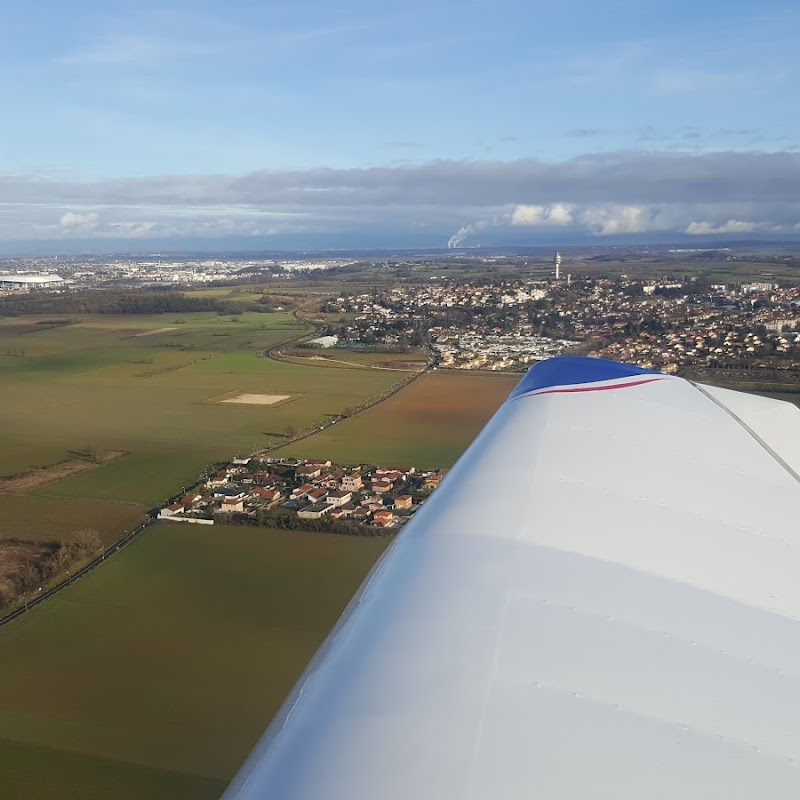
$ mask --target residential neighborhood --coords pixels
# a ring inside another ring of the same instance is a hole
[[[388,532],[402,528],[441,482],[448,470],[419,471],[413,466],[335,465],[329,459],[256,458],[234,459],[174,502],[160,509],[159,519],[212,525],[215,521],[266,522],[285,527],[303,527],[302,523],[287,524],[290,519],[308,522],[323,520],[352,522],[372,529],[384,529]]]
[[[488,279],[401,286],[353,295],[341,294],[323,308],[329,315],[342,314],[340,325],[329,328],[338,337],[335,347],[412,347],[429,342],[436,367],[521,372],[540,359],[565,353],[590,354],[673,373],[688,367],[717,368],[770,367],[778,369],[800,369],[800,286],[770,280],[718,283],[692,277],[663,275],[645,279],[581,274],[577,271],[559,279]]]

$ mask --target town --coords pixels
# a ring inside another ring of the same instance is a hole
[[[310,259],[230,256],[226,257],[191,256],[181,257],[172,254],[154,254],[147,256],[71,256],[7,257],[0,259],[0,290],[49,289],[47,290],[158,287],[188,287],[223,283],[278,279],[290,280],[293,275],[348,266],[353,261],[336,257]]]
[[[377,467],[336,465],[325,459],[274,458],[257,455],[251,458],[238,458],[223,466],[176,501],[159,510],[159,519],[205,524],[217,522],[255,522],[272,526],[320,530],[319,521],[342,522],[347,525],[322,527],[338,532],[364,534],[366,529],[379,529],[392,534],[405,525],[442,481],[448,470],[417,471],[414,466],[389,466]]]
[[[317,320],[305,316],[323,334],[304,344],[316,347],[379,352],[425,350],[433,368],[522,372],[541,359],[562,354],[588,354],[673,373],[689,370],[800,369],[800,289],[795,278],[777,279],[772,273],[792,259],[766,260],[750,279],[717,281],[703,271],[670,271],[670,257],[678,264],[684,253],[666,253],[664,262],[646,267],[631,257],[631,276],[584,255],[530,261],[524,256],[452,258],[416,257],[362,261],[345,257],[285,258],[161,258],[155,255],[142,258],[63,257],[5,259],[0,266],[0,294],[18,296],[35,291],[67,295],[86,289],[127,290],[188,289],[186,310],[194,310],[199,297],[190,287],[199,284],[230,287],[230,298],[217,304],[219,313],[237,314],[246,307],[262,311],[290,309],[313,300],[304,294],[313,279],[337,279],[339,287],[319,301]],[[737,257],[721,252],[708,255],[709,263]],[[363,290],[363,275],[375,277],[373,288]]]
[[[352,322],[330,327],[338,347],[413,347],[429,340],[437,367],[520,372],[541,358],[567,353],[596,355],[670,373],[690,367],[717,368],[763,368],[794,369],[800,367],[800,288],[770,281],[715,284],[696,278],[650,280],[572,275],[563,280],[480,280],[404,286],[350,296],[343,294],[326,304],[324,311],[352,315]]]

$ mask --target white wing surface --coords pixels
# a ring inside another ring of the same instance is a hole
[[[800,797],[800,485],[800,411],[786,404],[696,386],[677,378],[600,360],[565,358],[543,362],[529,373],[377,567],[224,796],[235,800],[629,800]]]

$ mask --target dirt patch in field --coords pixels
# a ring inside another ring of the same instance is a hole
[[[22,494],[42,486],[70,476],[97,468],[126,455],[126,451],[108,451],[101,454],[90,456],[77,456],[55,464],[33,469],[19,474],[0,478],[0,493]]]
[[[135,334],[135,337],[142,337],[149,336],[166,333],[172,331],[177,330],[177,327],[164,327],[158,329],[146,331],[139,333]]]
[[[265,405],[274,405],[290,399],[291,395],[275,395],[247,393],[242,393],[218,402],[225,404]]]

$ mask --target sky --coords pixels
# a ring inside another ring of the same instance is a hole
[[[800,76],[800,4],[785,1],[583,0],[407,0],[396,7],[364,0],[241,0],[35,1],[0,5],[0,249],[23,243],[139,250],[154,242],[211,247],[222,240],[260,248],[445,246],[616,241],[622,236],[705,241],[712,237],[800,239],[800,107],[796,99]]]

